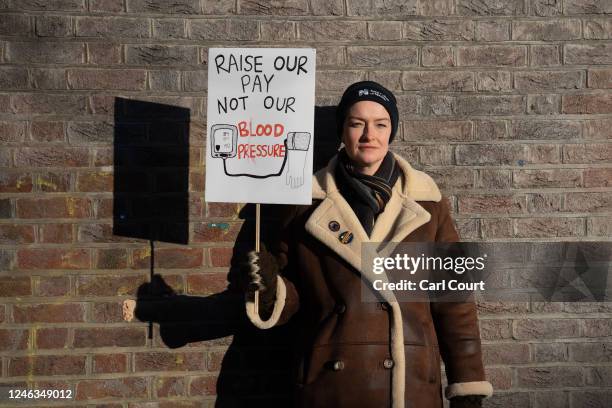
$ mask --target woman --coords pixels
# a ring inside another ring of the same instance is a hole
[[[368,242],[453,242],[459,240],[448,207],[435,183],[428,175],[412,168],[404,159],[388,150],[398,128],[398,112],[394,95],[380,84],[366,80],[348,86],[337,109],[337,123],[344,147],[313,179],[313,205],[293,207],[283,223],[281,238],[272,252],[249,253],[249,262],[245,264],[247,280],[246,313],[255,326],[264,329],[280,325],[293,318],[300,321],[302,343],[299,347],[301,356],[296,397],[297,405],[307,407],[442,407],[440,357],[444,360],[448,382],[445,393],[453,408],[480,407],[482,398],[492,395],[492,388],[484,376],[475,303],[399,302],[392,298],[376,303],[361,301],[362,286],[372,284],[371,272],[361,268],[361,244]]]

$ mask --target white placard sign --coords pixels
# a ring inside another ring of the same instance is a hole
[[[277,48],[210,48],[208,56],[208,90],[205,200],[209,202],[223,202],[297,204],[312,204],[313,137],[315,92],[315,50],[306,48],[289,49]]]

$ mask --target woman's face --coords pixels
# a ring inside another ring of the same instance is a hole
[[[373,175],[378,169],[388,151],[389,141],[391,130],[391,122],[389,114],[385,108],[380,104],[372,101],[359,101],[351,106],[346,116],[343,128],[343,140],[347,154],[355,166],[357,171],[369,175]]]

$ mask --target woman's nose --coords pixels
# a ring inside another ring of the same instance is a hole
[[[374,134],[371,128],[370,129],[371,125],[366,124],[363,129],[362,139],[363,138],[370,139],[370,135],[371,136]]]

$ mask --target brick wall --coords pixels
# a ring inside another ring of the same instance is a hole
[[[242,328],[216,332],[211,325],[185,326],[180,330],[154,324],[150,339],[147,323],[126,323],[121,320],[121,301],[136,297],[154,270],[176,293],[210,299],[223,290],[235,242],[252,240],[243,223],[252,219],[252,212],[233,204],[208,204],[203,201],[207,50],[208,46],[308,46],[317,48],[317,106],[333,105],[346,85],[367,78],[379,81],[397,92],[402,124],[393,149],[433,176],[450,199],[464,240],[610,240],[612,229],[612,2],[608,0],[319,0],[259,1],[235,0],[0,0],[0,326],[1,384],[73,390],[76,397],[64,405],[84,407],[189,407],[212,406],[256,387],[274,395],[270,384],[252,384],[253,374],[232,382],[223,369],[248,358],[236,344],[237,337],[268,342],[268,335]],[[608,303],[503,303],[479,305],[487,371],[496,392],[487,407],[605,407],[612,396],[612,306]],[[142,206],[144,224],[159,217],[159,211],[169,207],[171,216],[154,231],[169,236],[150,246],[151,230],[140,231],[138,223],[118,230],[124,216],[139,216],[121,202],[137,202],[131,193],[150,182],[156,197]],[[118,178],[118,158],[125,150],[139,158],[136,169]],[[166,168],[173,176],[165,177],[158,160],[171,150],[175,153]],[[143,143],[156,143],[156,149],[140,155]],[[178,347],[170,347],[166,340],[179,332]],[[158,115],[175,120],[156,122]]]

